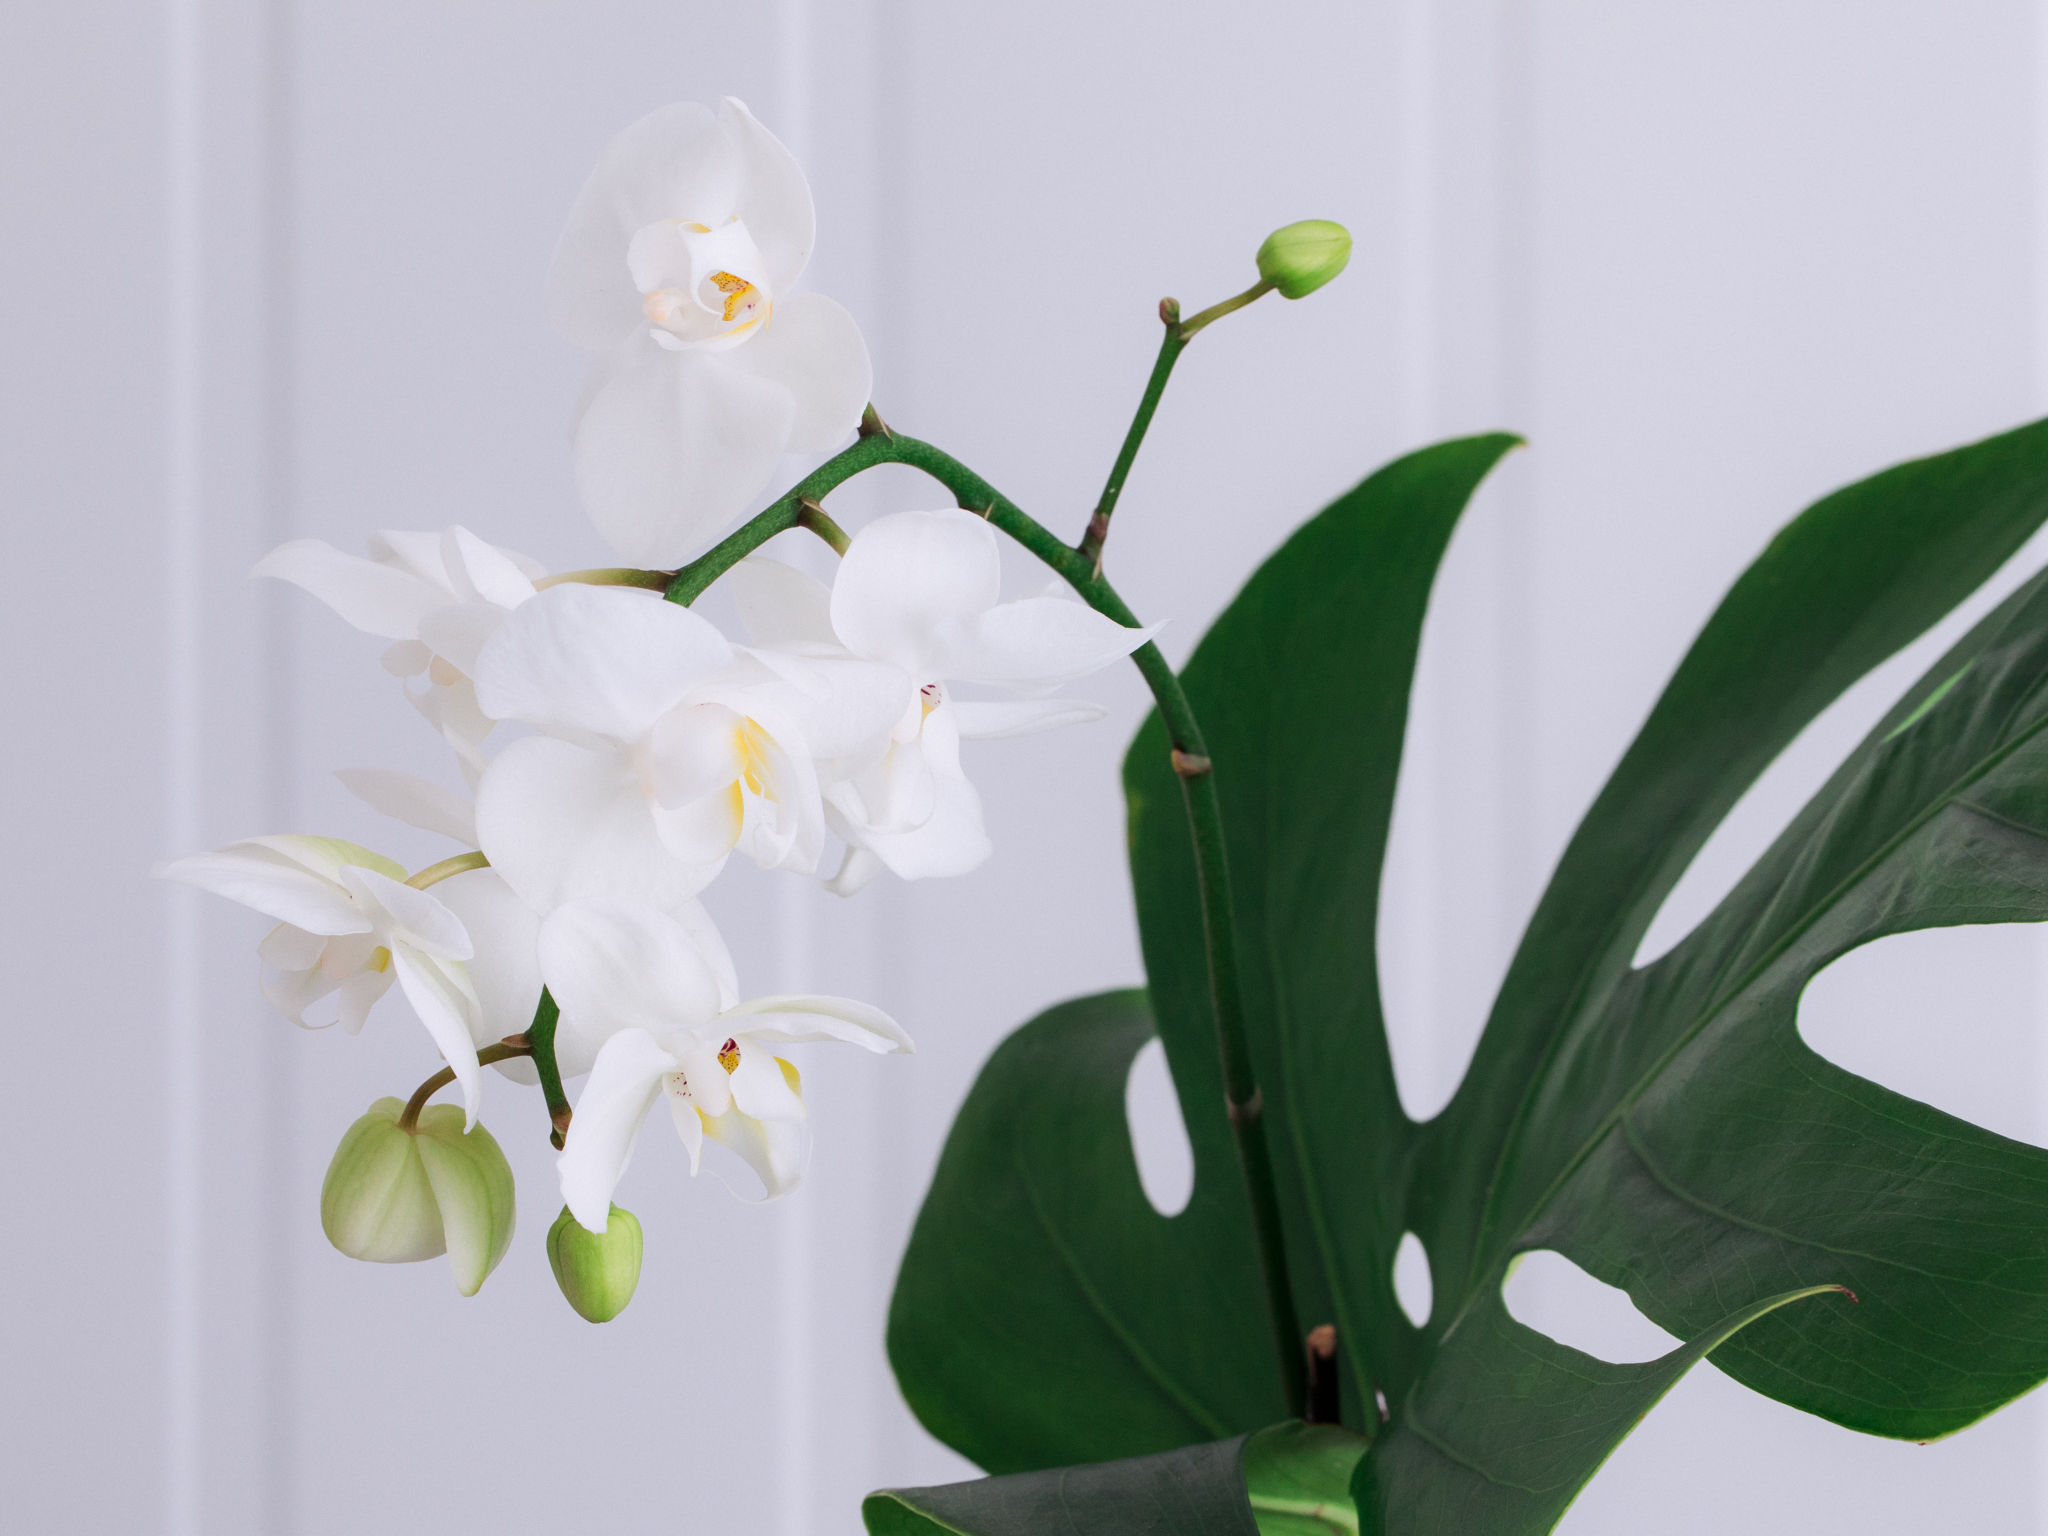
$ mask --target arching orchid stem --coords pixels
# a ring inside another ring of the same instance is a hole
[[[537,579],[534,584],[537,590],[568,583],[638,587],[662,592],[673,578],[674,572],[633,568],[590,568],[557,573]]]
[[[563,1148],[573,1112],[563,1088],[555,1051],[555,1041],[560,1009],[545,986],[536,1008],[534,1020],[525,1036],[536,1067],[551,1123],[550,1141],[557,1150]]]
[[[878,464],[899,461],[898,448],[902,440],[891,434],[879,432],[864,436],[799,482],[796,486],[696,560],[680,568],[666,588],[667,599],[684,606],[692,604],[720,575],[779,533],[802,526],[804,502],[819,503],[826,494],[850,478]]]
[[[1103,546],[1109,532],[1111,516],[1176,362],[1191,333],[1181,323],[1178,303],[1169,297],[1160,302],[1160,317],[1164,327],[1159,352],[1128,431],[1077,549],[1095,576],[1101,573]]]
[[[1272,1160],[1263,1125],[1263,1099],[1253,1071],[1243,1008],[1233,900],[1219,798],[1204,738],[1178,677],[1156,645],[1147,642],[1132,657],[1151,690],[1169,739],[1191,832],[1201,905],[1212,1012],[1226,1096],[1225,1109],[1239,1157],[1252,1215],[1278,1370],[1288,1405],[1297,1413],[1306,1409],[1306,1366],[1292,1292]],[[1067,581],[1090,606],[1128,628],[1140,622],[1101,574],[1094,558],[1063,542],[965,465],[928,443],[895,431],[865,435],[696,561],[680,569],[666,596],[687,606],[737,561],[778,533],[797,525],[802,506],[878,463],[899,463],[919,470],[946,488],[958,506],[983,516]],[[552,1072],[552,1002],[544,992],[549,1047],[543,1052],[539,1014],[533,1034],[544,1088]],[[1195,318],[1203,323],[1259,297],[1264,285]],[[556,1123],[566,1127],[566,1103]]]
[[[1180,339],[1185,342],[1211,323],[1250,304],[1274,289],[1274,284],[1262,280],[1243,292],[1204,309],[1180,324],[1179,329]]]
[[[806,499],[799,504],[798,525],[814,533],[842,557],[851,543],[849,537],[818,501]]]
[[[456,1076],[452,1067],[444,1067],[424,1081],[407,1102],[397,1122],[399,1129],[410,1132],[415,1130],[420,1115],[433,1095],[454,1081]],[[526,1035],[513,1035],[495,1044],[481,1047],[477,1053],[479,1063],[483,1065],[532,1054],[532,1047]]]
[[[482,852],[474,850],[453,856],[426,867],[410,877],[405,883],[415,889],[423,890],[443,880],[464,872],[488,867],[489,861]]]

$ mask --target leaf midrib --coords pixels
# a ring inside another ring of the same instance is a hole
[[[1517,1225],[1525,1229],[1538,1218],[1611,1129],[1626,1114],[1683,1049],[1791,949],[1794,944],[1892,854],[1946,808],[1959,803],[1966,791],[2048,726],[2046,714],[1979,762],[1970,772],[1953,783],[1839,881],[1670,1043],[1591,1131]],[[1460,1307],[1436,1341],[1448,1340],[1484,1291],[1483,1278],[1497,1269],[1502,1256],[1497,1245],[1493,1252],[1477,1254]],[[1533,1103],[1567,1030],[1559,1030],[1541,1070],[1532,1079],[1509,1136],[1521,1125],[1525,1108]],[[1513,1155],[1516,1143],[1510,1138],[1489,1182],[1489,1198]],[[1575,1003],[1599,967],[1594,964],[1573,996]]]

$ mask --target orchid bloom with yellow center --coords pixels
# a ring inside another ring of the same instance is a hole
[[[395,981],[462,1086],[469,1126],[475,1123],[482,1078],[475,1037],[483,1007],[465,964],[476,952],[464,922],[431,891],[412,887],[404,867],[366,848],[339,839],[282,834],[249,839],[159,865],[156,874],[215,892],[279,921],[259,946],[265,995],[286,1017],[303,1026],[307,1007],[330,994],[338,994],[338,1021],[350,1034],[359,1031],[372,1008]]]
[[[695,1174],[707,1137],[729,1147],[755,1171],[769,1199],[793,1189],[803,1174],[809,1134],[799,1072],[782,1053],[794,1044],[834,1041],[881,1053],[911,1051],[909,1037],[883,1011],[849,999],[815,995],[773,996],[742,1002],[685,925],[640,903],[599,898],[565,905],[546,918],[539,936],[540,968],[561,1009],[562,1028],[604,1037],[573,1116],[558,1166],[565,1205],[584,1228],[602,1233],[641,1124],[657,1101],[666,1102]]]
[[[577,484],[588,515],[623,559],[638,566],[677,566],[736,517],[772,478],[780,453],[829,451],[854,429],[869,396],[873,373],[859,329],[843,308],[819,294],[792,292],[812,254],[814,215],[808,184],[792,156],[737,100],[726,98],[715,112],[695,103],[662,107],[614,138],[579,195],[557,250],[549,282],[549,317],[561,336],[593,354],[590,379],[573,429]]]
[[[813,872],[823,851],[824,819],[817,760],[877,754],[886,737],[899,679],[892,669],[854,662],[770,662],[729,642],[703,617],[641,589],[567,584],[548,589],[507,617],[476,661],[478,698],[487,715],[531,724],[541,733],[512,743],[492,761],[478,788],[477,824],[481,847],[504,880],[538,913],[590,895],[630,897],[668,910],[706,887],[736,850],[765,867]]]

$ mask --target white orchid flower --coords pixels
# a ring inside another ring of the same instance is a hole
[[[1108,665],[1144,644],[1157,630],[1125,628],[1071,597],[1049,594],[1004,602],[999,599],[1000,561],[994,533],[983,519],[962,510],[904,512],[878,518],[854,535],[829,590],[793,568],[757,557],[740,563],[731,574],[743,619],[758,639],[806,654],[838,653],[893,666],[906,680],[885,752],[824,789],[829,824],[849,845],[848,858],[831,886],[848,894],[885,868],[905,879],[964,873],[983,862],[991,851],[977,794],[959,764],[959,741],[1022,734],[1102,717],[1099,705],[1071,700],[968,701],[953,697],[952,682],[988,683],[1018,694],[1040,694]]]
[[[515,612],[485,646],[476,664],[479,704],[494,718],[524,720],[546,734],[513,743],[493,761],[478,788],[477,817],[482,849],[512,888],[538,912],[593,894],[629,896],[668,910],[704,889],[736,848],[764,867],[815,871],[823,850],[824,816],[813,753],[834,758],[886,733],[898,679],[887,669],[846,664],[807,682],[795,658],[780,672],[730,645],[708,620],[649,591],[567,585],[550,589]]]
[[[575,1111],[558,1165],[565,1204],[584,1228],[604,1232],[614,1190],[628,1165],[637,1131],[657,1100],[665,1098],[695,1174],[706,1136],[731,1148],[755,1170],[769,1199],[788,1192],[802,1177],[808,1138],[800,1075],[777,1051],[797,1042],[839,1041],[879,1053],[912,1050],[911,1041],[887,1015],[869,1005],[825,995],[766,997],[735,1005],[710,958],[677,920],[638,903],[599,899],[565,905],[545,919],[538,944],[542,971],[562,1011],[563,1029],[604,1038]]]
[[[550,319],[562,337],[596,354],[574,430],[576,473],[581,497],[596,527],[625,560],[640,566],[674,567],[738,514],[770,480],[779,453],[829,451],[855,427],[870,393],[873,372],[859,329],[843,308],[818,294],[791,292],[811,254],[815,221],[808,185],[792,156],[737,100],[726,98],[715,113],[696,103],[667,106],[634,123],[610,143],[577,199],[554,259],[548,294]]]
[[[475,951],[463,921],[433,893],[408,886],[405,868],[369,849],[341,840],[295,834],[251,838],[161,865],[154,873],[223,895],[279,921],[259,946],[265,997],[291,1021],[304,1027],[307,1007],[330,994],[338,994],[338,1021],[353,1034],[395,980],[461,1085],[469,1126],[475,1124],[481,1081],[474,1027],[482,1005],[465,963]]]
[[[317,539],[293,540],[264,556],[251,574],[290,581],[323,601],[354,627],[392,641],[382,657],[386,669],[401,678],[427,677],[426,689],[407,692],[418,711],[450,742],[472,783],[484,764],[478,747],[493,725],[478,709],[471,682],[476,653],[506,612],[532,597],[545,568],[527,557],[492,546],[457,524],[440,533],[384,531],[370,536],[368,559],[348,555]]]

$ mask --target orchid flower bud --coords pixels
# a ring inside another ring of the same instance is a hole
[[[1256,260],[1260,278],[1289,300],[1305,297],[1340,274],[1349,262],[1352,246],[1351,234],[1342,225],[1326,220],[1306,220],[1287,225],[1271,233],[1258,250]]]
[[[614,1204],[610,1208],[605,1231],[597,1234],[580,1225],[566,1205],[549,1231],[546,1244],[549,1262],[562,1292],[578,1315],[595,1324],[609,1321],[623,1311],[634,1294],[642,1263],[643,1243],[641,1226],[633,1215]]]
[[[515,1217],[513,1176],[498,1144],[482,1126],[463,1132],[464,1112],[454,1105],[429,1106],[412,1127],[404,1127],[402,1101],[390,1096],[376,1102],[344,1135],[331,1162],[321,1192],[322,1227],[332,1244],[347,1256],[371,1262],[415,1262],[446,1254],[459,1292],[473,1296],[509,1248]]]

